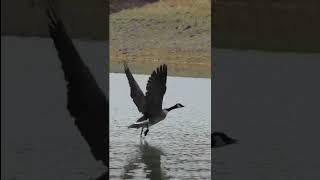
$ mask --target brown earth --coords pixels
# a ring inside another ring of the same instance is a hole
[[[169,75],[200,77],[210,77],[211,67],[210,63],[211,57],[211,7],[209,2],[204,0],[192,1],[170,1],[168,0],[146,5],[142,7],[127,9],[110,15],[110,64],[111,72],[122,72],[122,68],[121,61],[127,61],[135,67],[135,73],[145,73],[149,74],[156,66],[162,63],[168,64],[173,70],[169,71]]]

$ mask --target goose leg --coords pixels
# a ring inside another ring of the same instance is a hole
[[[147,129],[144,133],[145,137],[149,131],[149,127],[147,123]]]
[[[140,134],[140,136],[142,136],[143,131],[144,127],[143,126]]]

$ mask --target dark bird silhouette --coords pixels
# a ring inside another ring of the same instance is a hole
[[[238,141],[238,140],[228,137],[227,135],[221,132],[215,132],[211,134],[211,147],[214,148],[220,147],[228,145],[237,143]]]
[[[144,115],[133,124],[127,128],[142,128],[140,135],[141,136],[144,128],[146,127],[147,129],[144,133],[145,137],[149,131],[149,127],[165,119],[169,111],[173,110],[173,109],[185,107],[182,104],[178,103],[170,108],[162,109],[162,104],[164,95],[166,91],[167,71],[167,66],[164,64],[159,67],[153,71],[148,81],[146,89],[147,89],[146,96],[144,94],[135,80],[126,62],[124,62],[124,70],[128,80],[130,88],[130,94],[139,111]]]
[[[61,62],[62,68],[67,86],[67,108],[71,115],[75,120],[75,124],[82,136],[88,144],[94,157],[98,161],[102,161],[104,165],[108,167],[108,129],[109,107],[108,100],[98,85],[88,68],[84,63],[76,49],[71,39],[66,32],[63,24],[59,16],[55,12],[51,4],[47,10],[47,14],[49,19],[49,33],[54,42],[54,46],[58,52],[58,56]]]

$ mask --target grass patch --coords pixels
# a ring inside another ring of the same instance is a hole
[[[111,72],[120,72],[119,63],[125,60],[134,65],[138,73],[148,74],[154,69],[156,64],[165,63],[172,67],[171,75],[181,76],[202,77],[210,77],[211,47],[211,11],[209,1],[197,0],[199,1],[178,1],[168,0],[151,4],[138,8],[124,10],[110,15],[110,36],[111,40],[110,47],[110,68]]]

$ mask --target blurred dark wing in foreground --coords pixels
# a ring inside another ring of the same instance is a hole
[[[67,107],[70,113],[75,119],[75,123],[82,135],[89,145],[96,160],[102,160],[105,165],[108,166],[108,129],[109,107],[108,101],[104,94],[97,84],[94,78],[87,67],[82,60],[65,30],[62,22],[55,12],[53,8],[47,11],[49,18],[49,32],[59,56],[67,85]]]

